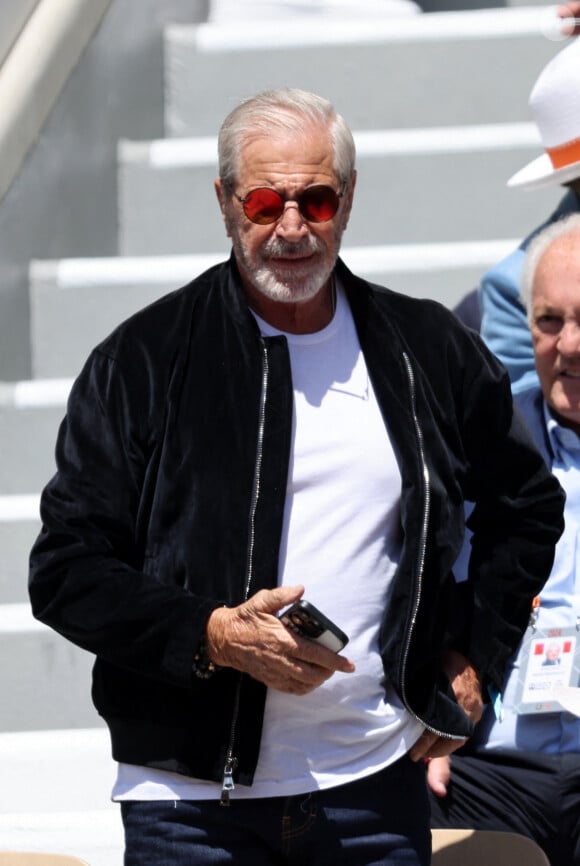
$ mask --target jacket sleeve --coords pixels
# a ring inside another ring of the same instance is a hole
[[[514,394],[539,385],[535,368],[532,344],[526,313],[520,299],[520,278],[527,247],[535,236],[550,224],[580,210],[580,197],[572,190],[568,190],[548,219],[534,230],[511,254],[484,274],[480,286],[480,305],[482,313],[481,334],[487,346],[505,366],[510,377]]]
[[[517,248],[508,257],[485,273],[482,279],[479,292],[482,312],[481,335],[489,348],[504,365],[508,371],[515,392],[538,384],[535,368],[531,337],[527,321],[526,312],[520,300],[519,291],[520,274],[525,254],[524,248]]]
[[[538,594],[549,576],[553,562],[555,546],[563,530],[564,493],[549,471],[511,397],[508,378],[503,369],[475,336],[469,338],[480,344],[477,363],[471,364],[464,382],[465,389],[463,431],[468,470],[465,498],[475,504],[466,524],[472,533],[468,572],[473,598],[467,632],[466,654],[493,688],[501,692],[508,663],[519,644],[529,620],[533,598]]]
[[[59,432],[56,449],[57,472],[44,489],[41,499],[42,529],[30,555],[29,589],[33,615],[79,646],[114,664],[185,688],[190,684],[192,660],[208,615],[218,602],[198,598],[179,586],[147,574],[147,554],[137,540],[145,537],[143,498],[155,463],[156,443],[148,405],[155,401],[147,397],[152,376],[145,366],[128,376],[122,374],[116,360],[98,349],[94,351],[73,387]]]

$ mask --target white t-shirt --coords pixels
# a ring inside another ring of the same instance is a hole
[[[268,689],[259,759],[252,787],[237,785],[232,798],[287,796],[330,787],[370,775],[398,759],[410,748],[422,731],[422,725],[411,717],[389,689],[385,700],[384,672],[378,649],[378,635],[387,589],[397,564],[400,548],[400,473],[373,390],[346,298],[339,286],[335,317],[323,331],[304,335],[285,334],[289,347],[294,393],[293,433],[278,578],[281,585],[304,584],[306,597],[348,634],[351,640],[343,652],[357,665],[355,674],[337,673],[309,695],[297,696]],[[141,767],[120,765],[113,795],[115,799],[209,799],[220,797],[221,785]],[[264,336],[281,333],[256,317]]]

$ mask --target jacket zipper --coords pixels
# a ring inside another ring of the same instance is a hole
[[[429,469],[426,461],[423,432],[418,418],[416,402],[416,389],[414,371],[408,353],[403,353],[409,387],[412,414],[420,461],[422,466],[423,488],[423,515],[420,539],[418,550],[416,580],[416,590],[411,619],[404,648],[400,671],[401,696],[406,707],[414,719],[420,723],[426,730],[440,737],[447,739],[465,739],[462,737],[440,731],[429,725],[414,712],[409,704],[405,683],[406,679],[406,670],[412,637],[415,626],[421,598],[423,574],[426,552],[428,530],[430,511],[430,482]]]
[[[260,400],[258,432],[252,494],[248,522],[248,544],[244,593],[243,600],[246,601],[249,596],[253,577],[253,560],[255,540],[255,517],[260,493],[261,471],[262,464],[266,401],[269,383],[269,367],[267,347],[264,339],[260,336],[262,352],[262,380]],[[234,752],[243,674],[240,673],[237,682],[229,741],[223,773],[222,788],[220,802],[221,806],[229,806],[230,796],[235,787],[233,776],[234,771],[237,765],[237,759]]]

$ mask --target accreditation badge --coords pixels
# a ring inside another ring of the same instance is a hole
[[[558,701],[558,694],[562,695],[580,686],[580,633],[577,628],[555,628],[543,630],[534,627],[527,630],[519,655],[520,667],[515,706],[516,712],[520,714],[559,712],[569,708]]]

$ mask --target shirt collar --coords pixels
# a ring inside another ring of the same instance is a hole
[[[544,417],[550,443],[556,461],[562,464],[580,466],[580,436],[570,428],[562,426],[559,422],[552,414],[545,400],[543,401]]]

